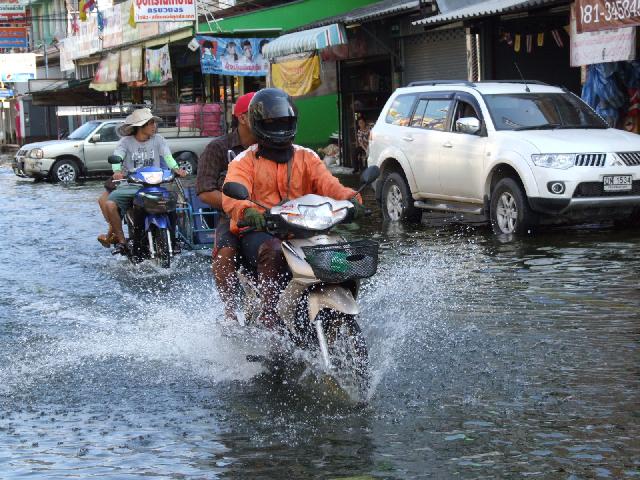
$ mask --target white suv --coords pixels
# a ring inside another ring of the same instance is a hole
[[[386,218],[392,221],[419,220],[422,210],[458,212],[486,215],[496,233],[523,233],[540,222],[588,220],[599,217],[640,217],[640,135],[610,128],[583,100],[565,89],[536,82],[502,82],[424,81],[396,90],[389,99],[371,132],[368,164],[379,166],[382,173],[376,184],[376,195]]]

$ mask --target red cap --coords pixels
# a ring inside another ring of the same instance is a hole
[[[251,100],[255,94],[255,92],[249,92],[239,97],[234,107],[233,114],[236,118],[248,111],[249,105]]]

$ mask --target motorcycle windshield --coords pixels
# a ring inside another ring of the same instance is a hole
[[[162,183],[171,181],[173,179],[173,175],[171,171],[166,169],[162,169],[157,167],[143,167],[134,172],[129,175],[128,179],[130,182],[151,185],[157,185]]]

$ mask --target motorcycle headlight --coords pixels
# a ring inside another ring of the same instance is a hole
[[[347,209],[345,208],[334,212],[328,202],[324,204],[315,206],[298,206],[299,213],[287,213],[283,214],[284,219],[290,224],[312,230],[325,230],[341,222],[347,216]]]
[[[547,168],[566,169],[573,167],[575,163],[575,154],[533,154],[531,157],[534,164],[538,166]]]
[[[163,179],[163,174],[162,170],[157,172],[140,172],[143,178],[145,183],[148,184],[153,185],[162,183]]]
[[[30,158],[39,159],[43,158],[43,150],[40,148],[35,148],[31,150],[30,149],[29,156]]]

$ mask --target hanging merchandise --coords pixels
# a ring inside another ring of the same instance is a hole
[[[520,34],[516,34],[515,36],[514,47],[514,51],[518,53],[519,51],[520,53],[521,43],[521,38]]]
[[[87,19],[87,12],[92,11],[96,4],[96,0],[80,0],[79,3],[78,10],[79,8],[79,17],[81,21],[86,21]]]
[[[266,76],[269,68],[269,62],[263,57],[263,47],[270,42],[268,38],[225,38],[205,36],[196,36],[197,41],[200,45],[200,58],[202,73],[207,74],[242,76]]]
[[[142,52],[142,48],[138,47],[134,47],[129,49],[121,51],[120,74],[120,81],[132,87],[138,87],[143,86],[146,82],[143,71]]]
[[[531,53],[533,44],[533,38],[532,34],[527,34],[526,37],[526,49],[527,53]]]
[[[128,23],[131,28],[136,28],[135,15],[134,5],[133,2],[131,2],[130,7]]]
[[[544,43],[544,36],[545,36],[544,32],[537,34],[537,46],[539,47],[543,47]]]
[[[582,94],[582,99],[593,108],[612,127],[616,127],[620,118],[620,111],[627,103],[627,94],[621,80],[621,75],[624,75],[623,68],[624,62],[610,62],[608,63],[593,64],[587,66],[587,79],[583,87]]]
[[[306,54],[302,53],[279,58],[277,63],[273,63],[271,69],[271,81],[274,86],[283,90],[293,97],[304,95],[314,90],[319,87],[321,83],[320,74],[320,65],[319,56],[315,53]]]
[[[564,46],[563,41],[560,34],[559,30],[555,29],[554,28],[551,32],[552,36],[558,47],[562,47]]]
[[[95,90],[104,92],[117,90],[118,82],[117,84],[120,61],[120,52],[119,52],[109,54],[101,60],[95,75],[94,80],[90,83],[89,87]]]
[[[162,86],[172,81],[172,75],[168,44],[158,49],[145,49],[145,75],[147,79],[147,86]]]

